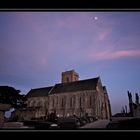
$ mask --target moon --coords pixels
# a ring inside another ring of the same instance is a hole
[[[98,20],[98,17],[96,16],[95,15],[94,20]]]

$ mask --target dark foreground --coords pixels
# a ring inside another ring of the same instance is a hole
[[[9,122],[5,123],[1,129],[2,130],[140,130],[140,119],[138,118],[134,118],[130,119],[122,120],[120,119],[116,121],[102,120],[98,120],[86,122],[80,122],[70,119],[62,119],[57,122],[56,123],[42,120],[42,121],[35,120],[19,122]]]
[[[106,126],[106,129],[111,130],[111,129],[116,130],[140,130],[140,118],[132,118],[134,119],[130,119],[126,120],[128,119],[124,120],[112,121]]]

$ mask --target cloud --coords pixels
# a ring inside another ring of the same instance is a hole
[[[101,32],[99,35],[99,41],[103,41],[107,38],[110,33],[111,32],[104,31],[106,32]]]
[[[102,41],[106,38],[107,34],[106,32],[102,32],[99,36],[99,40]]]
[[[94,58],[96,60],[104,60],[117,59],[127,57],[140,57],[140,50],[121,50],[119,51],[108,51],[98,52],[95,54],[90,55],[90,57]]]

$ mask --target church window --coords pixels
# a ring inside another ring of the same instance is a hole
[[[30,107],[32,107],[33,103],[33,101],[30,102]]]
[[[70,99],[70,109],[72,106],[72,96]]]
[[[89,103],[89,107],[91,107],[92,103],[92,99],[90,95]]]
[[[56,99],[56,105],[58,105],[58,96]]]
[[[42,106],[41,105],[41,101],[38,101],[37,106],[38,107]]]
[[[52,107],[54,107],[54,98],[52,101]]]
[[[66,76],[66,81],[69,82],[69,78],[67,77]]]
[[[61,106],[63,109],[64,105],[64,100],[62,98],[62,102]]]
[[[35,101],[31,101],[30,103],[30,107],[34,107],[35,105]]]
[[[81,96],[80,99],[79,103],[80,101],[80,108],[81,106]]]
[[[76,98],[75,95],[71,98],[73,99],[72,106],[74,107],[76,102]]]

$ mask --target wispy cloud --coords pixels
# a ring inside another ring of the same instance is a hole
[[[99,33],[98,38],[99,41],[103,41],[107,39],[111,33],[113,31],[110,29],[106,30],[105,30]]]
[[[117,59],[127,57],[140,57],[140,50],[126,50],[114,51],[110,51],[106,50],[108,51],[98,52],[96,54],[92,54],[91,56],[91,54],[89,55],[91,59],[92,58],[96,60],[104,60]]]

